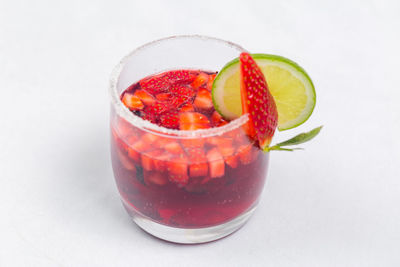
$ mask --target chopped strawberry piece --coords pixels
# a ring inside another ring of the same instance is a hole
[[[205,129],[210,128],[210,123],[207,117],[204,115],[200,113],[194,112],[184,112],[179,115],[179,121],[180,125],[179,126],[180,130],[190,130]]]
[[[199,90],[195,98],[194,103],[195,106],[200,109],[209,109],[213,107],[212,96],[210,92],[206,89],[199,89]]]
[[[184,105],[180,108],[180,112],[185,112],[194,111],[194,107],[193,104],[189,103],[188,103]]]
[[[223,119],[221,115],[216,111],[214,111],[211,117],[211,122],[213,125],[214,126],[218,127],[224,125],[228,123],[227,121]]]
[[[163,78],[171,83],[174,83],[178,81],[183,81],[188,82],[194,79],[195,77],[195,75],[193,71],[183,70],[178,70],[174,71],[171,71],[167,72]]]
[[[240,161],[242,164],[246,165],[252,162],[252,150],[253,144],[249,144],[247,145],[243,145],[238,148],[238,153]]]
[[[170,92],[171,93],[176,96],[181,96],[186,97],[189,99],[191,99],[195,94],[194,90],[192,88],[185,86],[181,84],[176,84],[171,87]]]
[[[166,175],[159,172],[149,171],[144,171],[144,180],[146,184],[154,184],[160,186],[165,185],[168,181]]]
[[[178,183],[183,184],[187,183],[189,177],[188,176],[188,166],[187,159],[184,157],[178,157],[180,158],[175,158],[167,162],[167,169],[170,175],[169,177],[171,181]]]
[[[178,142],[172,142],[174,141],[170,142],[164,146],[164,149],[170,153],[173,154],[183,154],[184,152],[182,148]]]
[[[180,109],[178,108],[186,104],[192,100],[185,96],[183,96],[175,95],[172,100],[171,102],[171,106],[175,109]]]
[[[142,88],[154,95],[158,93],[167,91],[169,87],[169,82],[163,78],[158,76],[155,76],[148,79],[143,80],[139,82],[141,87]]]
[[[210,137],[206,139],[208,144],[220,147],[232,147],[233,140],[231,138],[225,137]]]
[[[121,152],[118,149],[117,151],[118,157],[121,164],[122,164],[124,168],[130,171],[136,171],[136,168],[133,162],[131,162],[131,160]]]
[[[123,104],[128,108],[131,110],[140,110],[144,108],[144,105],[140,99],[136,96],[129,93],[125,93],[122,99]]]
[[[131,135],[135,132],[133,126],[123,118],[119,118],[115,127],[117,135],[121,138],[123,139],[126,138]]]
[[[160,125],[171,129],[178,129],[179,127],[179,116],[178,112],[174,111],[170,111],[165,113],[160,116]]]
[[[211,91],[213,85],[214,79],[215,81],[216,74],[211,74],[213,75],[209,75],[209,79],[207,83],[206,88]]]
[[[149,114],[159,115],[169,110],[170,108],[167,103],[157,102],[151,106],[147,107],[144,111]]]
[[[226,164],[232,168],[236,168],[238,166],[238,162],[239,160],[238,155],[231,155],[233,156],[228,156],[224,158]]]
[[[154,167],[155,170],[161,172],[165,171],[167,167],[167,162],[171,159],[171,155],[167,153],[163,153],[159,155],[158,155],[153,159]]]
[[[191,84],[192,87],[197,88],[201,87],[203,85],[208,82],[209,78],[209,77],[210,76],[205,73],[201,72],[194,80]]]
[[[143,168],[144,169],[150,171],[155,169],[155,160],[154,160],[157,156],[161,154],[161,151],[159,150],[153,150],[155,151],[146,152],[141,154],[141,165]]]
[[[142,141],[146,143],[148,145],[150,145],[158,141],[161,137],[155,134],[149,133],[147,133],[143,135],[141,139],[142,139]]]
[[[156,99],[160,101],[166,101],[170,99],[171,98],[171,94],[169,93],[161,93],[156,95]]]
[[[146,106],[149,106],[153,105],[156,101],[153,96],[144,90],[137,90],[136,92],[135,90],[134,96],[138,97]]]
[[[189,167],[189,171],[190,177],[195,177],[206,176],[208,173],[208,163],[207,158],[203,150],[204,149],[190,149],[188,152],[190,164]]]
[[[225,172],[225,166],[223,157],[219,151],[215,147],[207,152],[207,158],[209,163],[209,167],[210,177],[212,178],[216,178],[224,176]]]

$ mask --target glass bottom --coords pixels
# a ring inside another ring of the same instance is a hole
[[[220,239],[240,229],[248,220],[254,212],[257,206],[256,202],[249,210],[232,220],[216,226],[201,228],[191,228],[189,229],[172,227],[157,223],[149,219],[136,211],[127,203],[122,198],[122,203],[135,223],[146,232],[158,238],[171,242],[185,244],[196,244],[208,242]]]

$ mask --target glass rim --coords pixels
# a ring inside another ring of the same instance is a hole
[[[120,98],[120,95],[117,89],[117,85],[120,75],[128,60],[137,53],[142,50],[165,41],[177,39],[196,39],[204,41],[212,41],[219,42],[231,48],[237,49],[239,53],[246,51],[245,49],[235,43],[217,38],[200,35],[177,35],[163,38],[152,41],[140,46],[121,59],[121,60],[114,68],[110,77],[109,90],[112,105],[117,115],[118,115],[134,126],[148,132],[169,137],[173,136],[183,138],[206,137],[221,135],[225,133],[236,129],[245,124],[248,120],[248,115],[245,114],[231,121],[227,124],[222,126],[207,129],[191,130],[182,130],[170,129],[154,124],[135,115],[123,104]]]

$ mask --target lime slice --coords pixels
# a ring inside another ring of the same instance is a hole
[[[314,86],[308,74],[298,65],[294,62],[286,58],[280,56],[264,54],[252,54],[252,56],[262,71],[265,77],[271,93],[276,103],[278,112],[278,129],[281,131],[293,128],[305,122],[311,115],[315,106],[316,98]],[[212,96],[215,109],[226,119],[231,120],[238,117],[242,114],[240,90],[240,68],[239,59],[236,58],[224,66],[215,79],[212,90]]]

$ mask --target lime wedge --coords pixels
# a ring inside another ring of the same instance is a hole
[[[293,128],[305,122],[311,115],[315,106],[316,98],[314,86],[310,78],[303,68],[294,62],[281,56],[265,54],[252,54],[252,56],[262,71],[265,77],[270,91],[276,103],[278,112],[278,129],[281,131]],[[212,90],[212,96],[215,109],[225,118],[229,120],[235,119],[242,114],[240,90],[240,67],[238,57],[225,65],[215,78]]]

